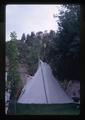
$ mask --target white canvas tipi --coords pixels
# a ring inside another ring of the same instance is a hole
[[[71,103],[73,102],[67,95],[63,89],[60,85],[58,81],[55,79],[53,75],[50,67],[47,63],[43,62],[40,60],[37,72],[35,74],[32,79],[30,79],[24,87],[20,96],[18,100],[18,103],[23,103],[30,104],[34,103],[35,104],[52,104],[56,103],[54,104],[59,103]]]

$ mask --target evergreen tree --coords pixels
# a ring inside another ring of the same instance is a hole
[[[21,40],[24,44],[26,40],[25,33],[23,33],[21,39]]]
[[[9,66],[8,80],[9,81],[11,82],[11,87],[10,85],[11,89],[11,99],[16,99],[16,96],[19,85],[20,79],[17,69],[18,67],[18,57],[19,53],[18,55],[18,49],[16,43],[17,38],[16,40],[17,34],[16,36],[15,32],[11,32],[10,35],[11,39],[8,45],[8,55],[10,66],[9,64],[10,68]]]
[[[33,45],[32,44],[31,36],[28,34],[27,33],[26,40],[26,44],[29,46]]]
[[[17,39],[17,35],[15,31],[14,31],[10,33],[10,36],[11,40],[16,40]]]
[[[31,38],[33,39],[35,37],[35,33],[33,32],[31,32]]]
[[[61,10],[60,11],[60,15],[58,16],[59,20],[57,21],[59,26],[59,29],[57,33],[56,34],[56,38],[53,39],[53,43],[54,42],[49,52],[48,59],[51,55],[51,59],[50,60],[52,64],[53,70],[56,76],[57,74],[60,80],[61,78],[62,80],[66,78],[67,79],[80,79],[80,75],[79,70],[80,70],[79,66],[80,62],[79,58],[80,48],[80,6],[78,5],[66,5],[61,7],[64,8]],[[65,11],[64,9],[65,7],[66,9]]]

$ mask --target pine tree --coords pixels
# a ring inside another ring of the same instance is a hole
[[[8,79],[8,81],[12,82],[11,83],[11,87],[10,85],[11,89],[11,99],[16,99],[16,95],[19,85],[20,79],[18,71],[17,72],[18,66],[18,54],[19,56],[18,52],[17,43],[16,45],[17,39],[17,34],[16,36],[15,32],[11,32],[10,35],[11,39],[8,45],[8,55],[10,66],[9,64],[10,68],[9,66]]]
[[[21,39],[21,40],[24,44],[26,40],[25,33],[23,33]]]

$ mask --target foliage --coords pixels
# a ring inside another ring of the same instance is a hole
[[[79,66],[80,60],[79,61],[80,47],[80,6],[78,5],[66,5],[62,7],[67,9],[64,12],[64,9],[60,10],[60,15],[58,16],[59,20],[57,21],[59,26],[59,29],[57,33],[56,34],[56,38],[53,39],[53,44],[50,49],[48,56],[49,59],[50,57],[50,61],[48,58],[49,61],[52,65],[53,71],[55,75],[59,77],[59,79],[63,80],[64,79],[76,79],[80,80],[80,74],[79,70],[80,70]]]
[[[80,80],[80,58],[79,56],[80,52],[80,6],[78,5],[63,5],[61,10],[60,11],[60,15],[55,17],[55,18],[58,17],[57,21],[58,23],[58,31],[56,32],[52,30],[51,29],[49,33],[48,34],[46,30],[44,33],[41,31],[40,31],[35,34],[34,32],[31,32],[31,35],[27,34],[26,36],[24,32],[22,35],[21,40],[14,40],[7,43],[9,47],[5,48],[7,49],[5,53],[10,54],[11,59],[13,59],[15,64],[16,64],[17,60],[21,63],[26,63],[28,66],[28,73],[32,75],[34,75],[35,71],[37,70],[38,64],[38,60],[41,59],[46,62],[49,63],[53,71],[54,75],[60,79],[61,80],[68,79],[76,79]],[[14,36],[10,39],[15,39],[16,34],[14,33],[10,36]],[[9,49],[13,51],[8,52]],[[18,54],[18,58],[16,54],[16,52]],[[13,41],[13,45],[12,43]],[[16,42],[16,46],[15,44]],[[9,45],[10,44],[12,45]]]
[[[29,48],[29,51],[28,58],[27,59],[27,63],[29,67],[30,67],[29,72],[31,75],[34,75],[35,71],[36,73],[38,61],[39,51],[39,41],[36,39],[32,41],[32,45],[27,47]]]
[[[26,39],[25,34],[26,33],[23,33],[21,39],[22,42],[25,42]]]
[[[14,31],[10,33],[11,40],[14,40],[14,42],[17,38],[16,32]]]
[[[17,70],[18,66],[18,49],[16,45],[16,42],[17,38],[16,40],[17,37],[15,32],[11,32],[10,36],[11,38],[10,42],[8,42],[7,47],[6,51],[7,49],[7,57],[8,55],[10,66],[9,64],[10,68],[9,66],[8,79],[8,81],[11,82],[11,87],[10,85],[11,89],[11,99],[15,99],[16,97],[16,95],[18,88],[20,80],[20,78]]]

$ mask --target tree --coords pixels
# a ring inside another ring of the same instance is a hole
[[[27,33],[26,40],[26,44],[29,46],[33,45],[32,44],[31,36],[28,34]]]
[[[40,31],[36,33],[36,37],[39,39],[42,39],[43,35],[43,33],[44,32]]]
[[[26,40],[29,41],[30,37],[30,36],[31,35],[27,34]]]
[[[33,32],[31,32],[31,37],[32,39],[35,38],[35,33]]]
[[[64,8],[61,10],[60,11],[60,15],[58,16],[59,20],[57,21],[59,26],[58,32],[56,34],[56,38],[53,39],[53,45],[52,45],[48,56],[52,56],[51,57],[50,61],[52,61],[54,62],[51,62],[53,67],[53,70],[56,76],[57,74],[60,80],[61,78],[62,80],[66,78],[67,79],[80,79],[80,77],[79,70],[80,70],[79,66],[80,62],[79,58],[80,48],[80,6],[78,5],[66,5],[64,6],[63,4],[62,8]],[[76,70],[76,74],[75,72]],[[65,11],[64,9],[65,8]]]
[[[54,37],[55,39],[55,34],[56,36],[55,31],[51,30],[50,29],[49,38],[49,39],[53,40]]]
[[[15,31],[14,31],[10,33],[10,36],[11,40],[16,40],[17,39],[17,35]]]
[[[25,33],[23,33],[21,39],[22,42],[24,43],[26,40]]]
[[[10,67],[9,68],[8,79],[11,83],[11,87],[10,85],[11,89],[11,99],[15,99],[16,98],[16,94],[19,86],[20,78],[17,70],[18,66],[18,57],[19,53],[18,55],[18,49],[16,43],[16,39],[17,41],[16,36],[18,36],[14,33],[16,32],[11,32],[10,35],[11,39],[7,47],[8,47],[8,53],[7,51],[9,60],[10,66],[9,64]]]

